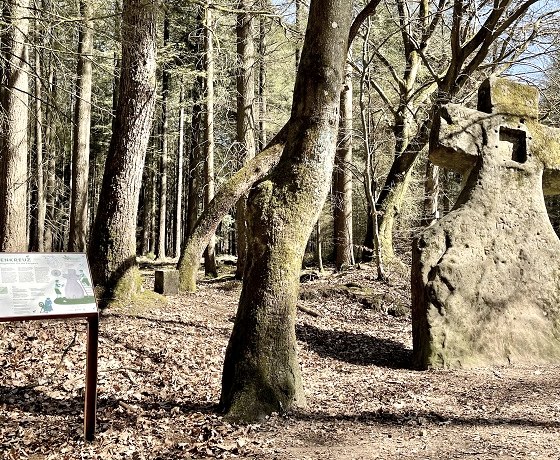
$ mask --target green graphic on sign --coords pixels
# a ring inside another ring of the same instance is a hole
[[[54,314],[58,315],[88,313],[95,313],[97,309],[87,261],[85,254],[78,253],[44,254],[0,254],[0,317],[9,317],[43,315]]]

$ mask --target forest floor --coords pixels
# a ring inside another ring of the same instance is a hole
[[[411,328],[408,274],[391,271],[389,284],[377,282],[373,268],[365,266],[341,274],[329,274],[302,284],[301,306],[319,313],[319,317],[298,311],[297,333],[308,408],[288,415],[273,415],[259,423],[246,426],[229,425],[216,410],[220,392],[221,368],[241,285],[227,277],[201,283],[198,293],[105,310],[101,317],[97,428],[96,441],[84,444],[82,427],[85,359],[85,325],[83,321],[0,323],[0,459],[143,459],[238,458],[268,460],[309,459],[465,459],[560,458],[560,366],[500,367],[465,370],[414,371],[410,368]],[[145,271],[147,290],[153,285],[153,269]]]

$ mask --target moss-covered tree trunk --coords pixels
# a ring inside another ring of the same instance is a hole
[[[89,259],[95,283],[106,287],[115,295],[127,297],[138,288],[135,275],[136,259],[136,230],[137,212],[143,167],[152,123],[155,101],[156,41],[156,0],[124,0],[123,5],[123,36],[128,38],[123,41],[122,64],[116,120],[106,163],[100,199],[89,248]]]
[[[233,331],[227,348],[223,372],[221,405],[231,418],[248,421],[257,419],[274,411],[282,412],[305,403],[296,348],[295,322],[300,270],[306,243],[325,200],[330,185],[337,139],[340,92],[343,79],[352,4],[349,0],[312,0],[304,46],[296,80],[291,118],[289,122],[287,143],[279,163],[270,174],[253,188],[249,196],[247,209],[248,235],[248,251],[244,275],[244,282]]]
[[[281,154],[286,131],[282,130],[271,142],[268,148],[252,159],[223,185],[198,219],[189,233],[177,267],[180,275],[180,287],[182,291],[194,292],[196,288],[196,280],[201,258],[212,237],[223,218],[241,196],[245,195],[254,182],[266,175],[271,168],[277,164]]]

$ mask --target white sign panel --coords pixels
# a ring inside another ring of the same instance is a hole
[[[0,317],[39,316],[75,314],[98,312],[93,290],[92,279],[87,261],[86,255],[82,253],[34,253],[22,254],[0,253]]]

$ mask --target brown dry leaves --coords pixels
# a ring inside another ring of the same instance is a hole
[[[305,284],[305,289],[323,291],[330,286],[345,284],[364,286],[378,299],[377,308],[367,308],[357,299],[334,291],[329,297],[309,296],[301,303],[322,314],[316,318],[299,311],[297,328],[308,408],[290,416],[274,416],[257,425],[243,426],[229,425],[216,411],[219,395],[222,362],[241,284],[231,281],[202,284],[198,294],[169,298],[165,305],[149,305],[105,312],[101,320],[97,435],[94,443],[84,443],[82,428],[85,357],[85,322],[0,323],[0,459],[134,459],[243,458],[273,459],[428,458],[560,458],[560,394],[559,367],[508,368],[420,372],[408,369],[411,343],[410,316],[396,317],[389,313],[409,303],[407,277],[393,272],[391,287],[374,281],[374,271],[368,268],[330,276]]]

